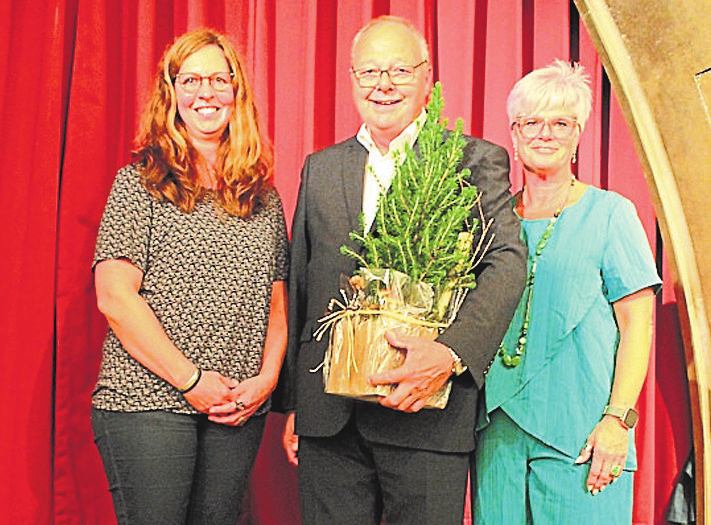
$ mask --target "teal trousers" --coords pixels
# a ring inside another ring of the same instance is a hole
[[[590,464],[574,465],[575,459],[556,450],[522,430],[501,408],[490,414],[491,423],[480,432],[473,465],[472,492],[473,524],[478,525],[569,525],[630,525],[632,521],[633,472],[625,471],[616,481],[594,496],[586,488]]]

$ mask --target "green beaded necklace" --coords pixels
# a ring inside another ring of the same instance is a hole
[[[561,206],[556,210],[541,238],[537,245],[534,257],[533,257],[530,271],[528,275],[524,292],[526,299],[523,320],[519,337],[516,343],[515,353],[512,355],[508,353],[502,341],[498,353],[501,356],[503,364],[507,367],[513,368],[520,364],[527,342],[527,335],[529,326],[533,287],[538,258],[545,247],[555,225],[567,202],[576,180],[573,176],[569,187]]]

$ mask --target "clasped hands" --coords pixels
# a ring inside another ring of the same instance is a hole
[[[267,399],[272,392],[273,388],[266,379],[258,375],[240,382],[224,376],[217,371],[203,371],[201,379],[191,391],[185,394],[186,400],[198,411],[209,415],[209,419],[214,422],[234,426],[239,426],[245,423]]]
[[[452,369],[452,357],[447,347],[439,342],[420,337],[407,335],[394,331],[388,331],[385,337],[391,346],[405,351],[405,359],[402,365],[395,369],[370,376],[369,381],[372,386],[391,384],[397,385],[394,391],[380,400],[382,406],[406,412],[416,412],[422,409],[428,399],[444,385],[451,375]]]

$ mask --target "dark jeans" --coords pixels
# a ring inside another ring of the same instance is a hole
[[[267,416],[252,417],[240,428],[209,422],[206,415],[189,415],[158,411],[129,413],[92,409],[91,419],[96,443],[103,461],[119,525],[234,525],[237,521],[241,503],[260,444]]]

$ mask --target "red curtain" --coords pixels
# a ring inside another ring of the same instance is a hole
[[[580,59],[593,76],[596,110],[583,136],[578,163],[580,179],[624,194],[636,203],[663,272],[666,287],[657,300],[655,352],[640,403],[643,417],[638,436],[640,467],[636,480],[635,524],[662,524],[668,496],[691,447],[689,401],[674,295],[648,191],[628,131],[593,46],[570,0],[310,0],[130,0],[1,0],[0,9],[0,84],[2,128],[0,182],[0,349],[0,490],[4,519],[7,523],[92,525],[114,523],[106,480],[92,438],[89,420],[90,394],[96,377],[106,325],[95,306],[90,266],[98,223],[115,171],[129,160],[137,120],[165,45],[184,31],[207,25],[227,33],[242,53],[257,97],[262,124],[275,145],[276,181],[289,218],[293,212],[301,164],[306,154],[352,135],[360,123],[350,98],[349,43],[358,28],[375,15],[392,14],[409,18],[424,32],[432,48],[436,77],[443,82],[447,116],[464,118],[466,130],[510,148],[504,101],[511,86],[525,72],[559,58]],[[286,463],[279,442],[283,418],[272,414],[253,478],[245,523],[279,525],[299,524],[295,472]],[[513,170],[514,188],[521,186],[522,174]]]

